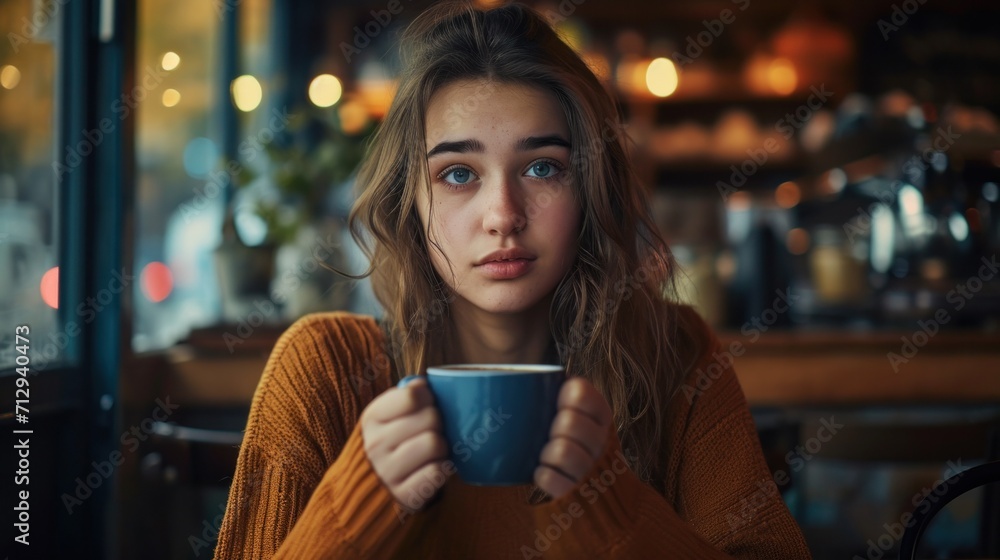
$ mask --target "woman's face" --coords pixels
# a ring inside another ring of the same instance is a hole
[[[456,82],[436,91],[427,108],[425,138],[434,208],[430,213],[430,197],[422,188],[418,195],[418,211],[426,231],[430,215],[430,240],[437,243],[453,264],[454,278],[441,252],[429,245],[433,266],[457,296],[457,304],[465,300],[486,312],[513,313],[528,310],[550,295],[575,262],[581,213],[569,169],[570,135],[562,109],[551,94],[533,87],[472,80]],[[481,265],[494,250],[520,248],[535,258],[528,263],[515,264],[505,277],[499,268],[510,265]]]

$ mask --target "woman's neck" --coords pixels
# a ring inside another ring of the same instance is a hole
[[[453,301],[450,309],[453,326],[452,339],[455,345],[446,349],[445,356],[446,363],[503,363],[510,364],[559,362],[553,345],[549,320],[549,300],[547,299],[523,313],[498,314],[485,312],[464,301]]]

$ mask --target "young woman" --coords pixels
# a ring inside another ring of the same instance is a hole
[[[762,457],[752,418],[726,352],[696,312],[672,302],[673,261],[650,219],[647,195],[634,177],[613,99],[588,67],[536,12],[517,4],[483,11],[466,4],[438,4],[415,19],[402,36],[403,71],[393,104],[375,137],[358,177],[360,193],[350,218],[352,232],[371,258],[373,288],[386,313],[382,325],[369,316],[337,311],[300,318],[277,342],[255,395],[216,551],[216,558],[665,558],[809,559],[800,531],[783,504]],[[570,376],[559,395],[559,413],[550,427],[533,485],[473,488],[454,476],[437,411],[424,379],[396,388],[399,378],[445,363],[562,363]]]

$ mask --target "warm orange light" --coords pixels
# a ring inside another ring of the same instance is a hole
[[[362,131],[369,121],[369,116],[366,108],[363,103],[355,100],[351,100],[343,103],[338,106],[338,113],[342,130],[348,134],[356,134]]]
[[[787,233],[786,240],[786,245],[789,252],[795,255],[801,255],[806,253],[810,246],[810,237],[807,231],[801,228],[794,228]]]
[[[800,189],[796,183],[789,181],[779,185],[775,191],[775,200],[778,205],[783,208],[792,208],[800,202],[801,198],[801,193]]]
[[[21,79],[21,74],[18,68],[12,65],[6,65],[0,68],[0,86],[6,89],[13,89],[17,86]]]
[[[168,297],[172,290],[173,284],[172,275],[169,268],[165,264],[158,262],[151,262],[144,267],[140,276],[140,282],[144,295],[150,300],[155,303],[161,302]]]
[[[397,84],[394,80],[372,79],[366,79],[358,82],[358,87],[359,99],[364,105],[369,116],[377,120],[384,118],[391,106],[396,90]]]
[[[43,301],[52,308],[58,309],[59,275],[59,267],[53,267],[44,273],[41,279],[40,286],[40,290]]]
[[[649,65],[649,61],[645,61],[634,57],[630,57],[619,62],[615,71],[615,79],[619,87],[624,91],[635,94],[641,94],[648,91],[646,78]]]
[[[775,92],[781,95],[788,95],[794,92],[797,86],[798,79],[794,66],[788,59],[782,58],[772,60],[768,68],[767,75],[767,79],[770,86]]]
[[[743,191],[740,191],[733,193],[729,196],[728,201],[729,209],[733,211],[742,211],[749,210],[751,206],[751,199],[748,193]]]

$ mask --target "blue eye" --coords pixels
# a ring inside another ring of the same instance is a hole
[[[441,177],[447,182],[461,185],[466,183],[471,180],[471,171],[466,168],[455,168]],[[448,178],[454,176],[453,180]]]
[[[530,176],[538,178],[547,179],[552,178],[562,170],[550,162],[544,161],[540,161],[533,164],[528,171],[535,174]]]

